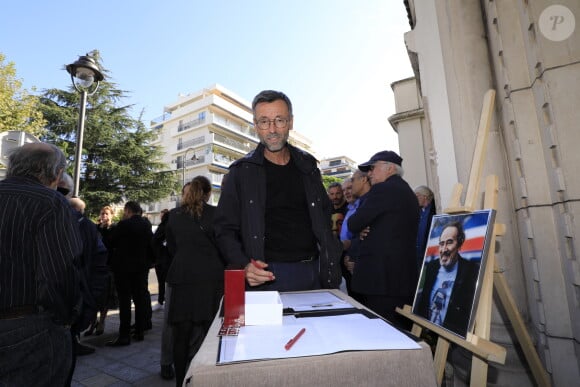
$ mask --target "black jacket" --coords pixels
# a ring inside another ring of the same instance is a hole
[[[109,280],[109,269],[107,265],[108,253],[95,224],[84,216],[79,211],[74,211],[80,229],[83,248],[83,253],[79,262],[79,269],[81,288],[81,293],[83,300],[81,315],[76,324],[78,331],[82,331],[88,327],[92,321],[96,318],[97,312],[100,307],[97,300],[101,299]]]
[[[217,249],[213,235],[213,220],[215,207],[204,203],[201,219],[196,219],[181,208],[171,210],[165,230],[168,252],[172,259],[166,279],[172,290],[170,303],[169,318],[171,322],[184,321],[211,321],[214,317],[224,290],[224,264]]]
[[[350,231],[357,234],[366,227],[370,225],[370,231],[366,238],[360,242],[358,258],[355,265],[351,284],[353,291],[363,294],[372,295],[380,295],[400,298],[411,304],[417,286],[418,272],[416,261],[416,240],[418,224],[419,208],[416,196],[407,183],[399,175],[393,175],[384,182],[373,185],[356,212],[349,217],[348,226]]]
[[[257,148],[231,165],[227,183],[223,188],[216,213],[215,228],[218,245],[227,263],[245,266],[250,262],[250,258],[267,261],[264,255],[266,187],[266,177],[264,163],[264,146],[260,143]],[[321,286],[325,288],[338,288],[341,280],[340,258],[342,251],[341,243],[332,235],[330,222],[332,205],[324,188],[316,160],[313,156],[293,146],[288,144],[292,159],[302,175],[302,182],[306,194],[313,231],[319,246]]]
[[[444,320],[442,324],[443,327],[465,337],[467,331],[479,273],[479,265],[463,258],[459,256],[458,263],[458,270],[449,301],[448,309]],[[425,266],[425,281],[413,309],[413,313],[429,319],[430,295],[440,267],[440,261],[437,259],[430,262]]]
[[[150,222],[138,214],[131,217],[120,221],[113,230],[110,241],[110,245],[114,250],[114,255],[111,267],[114,272],[134,272],[148,271],[153,260],[153,254],[151,246],[151,242],[153,235]]]

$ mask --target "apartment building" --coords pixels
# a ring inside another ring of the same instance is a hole
[[[320,161],[320,168],[322,175],[335,177],[340,179],[344,179],[351,176],[353,172],[358,169],[356,162],[347,156],[338,156],[324,159]]]
[[[21,131],[7,131],[0,133],[0,180],[4,179],[6,175],[6,170],[8,163],[8,156],[11,151],[15,148],[23,145],[29,143],[39,142],[40,140],[31,134]]]

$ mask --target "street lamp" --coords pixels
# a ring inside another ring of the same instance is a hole
[[[194,152],[192,157],[188,160],[196,160],[198,159],[193,148],[188,148],[185,152],[183,156],[182,163],[182,188],[185,184],[185,169],[187,158],[187,154],[190,150]]]
[[[81,160],[83,141],[85,116],[87,100],[87,95],[92,95],[97,91],[99,84],[104,78],[95,60],[88,54],[85,56],[79,56],[79,59],[73,63],[66,66],[66,70],[70,75],[73,86],[77,91],[81,93],[80,111],[77,129],[76,138],[75,163],[74,168],[74,183],[73,196],[78,196],[79,191],[80,179]]]

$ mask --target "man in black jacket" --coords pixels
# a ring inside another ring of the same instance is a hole
[[[81,235],[83,251],[78,263],[82,304],[78,320],[71,327],[71,334],[73,342],[73,360],[67,385],[70,385],[75,370],[77,357],[90,354],[95,352],[95,348],[80,343],[80,332],[84,331],[95,319],[99,308],[98,301],[105,291],[109,278],[109,270],[107,264],[107,251],[93,222],[84,216],[85,204],[79,197],[70,197],[68,200],[74,213]],[[63,189],[69,190],[69,197],[73,187],[72,178],[67,174],[63,173],[63,178],[57,190],[67,196]]]
[[[131,340],[130,334],[131,328],[131,299],[135,305],[135,332],[132,338],[141,342],[144,338],[144,332],[146,328],[147,312],[149,305],[147,305],[148,293],[146,278],[152,262],[151,240],[153,236],[151,225],[146,219],[141,216],[142,212],[140,205],[136,202],[130,201],[125,204],[123,220],[118,223],[111,237],[111,247],[115,250],[112,265],[119,301],[119,317],[120,321],[119,332],[119,337],[106,345],[119,346],[129,345]]]
[[[259,93],[253,100],[254,123],[261,142],[257,148],[232,164],[228,176],[228,182],[223,187],[215,217],[215,230],[219,248],[226,262],[244,267],[247,284],[253,289],[287,291],[338,287],[341,279],[340,263],[341,245],[337,238],[332,235],[330,224],[332,205],[322,184],[321,176],[315,157],[287,143],[293,124],[292,104],[286,95],[277,91],[267,90]]]
[[[365,305],[390,321],[399,328],[410,328],[410,323],[396,312],[396,308],[412,302],[418,279],[418,272],[416,264],[416,241],[419,213],[419,206],[414,192],[402,178],[402,158],[393,151],[383,151],[376,154],[367,162],[359,165],[359,170],[366,172],[371,184],[371,188],[354,214],[350,216],[347,223],[350,231],[357,235],[363,231],[364,240],[360,241],[358,258],[354,268],[351,284],[352,290],[361,295]]]
[[[413,312],[428,319],[432,322],[460,335],[466,337],[479,273],[479,265],[461,257],[459,251],[465,240],[465,233],[461,222],[452,222],[445,225],[440,236],[439,248],[440,258],[427,263],[425,267],[425,279],[424,284],[414,308]]]

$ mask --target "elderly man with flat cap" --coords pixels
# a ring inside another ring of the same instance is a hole
[[[372,185],[363,202],[357,210],[348,220],[348,227],[351,232],[362,235],[359,250],[359,258],[354,268],[351,284],[353,291],[362,295],[364,304],[399,328],[410,329],[410,321],[397,314],[394,308],[412,304],[418,280],[418,272],[416,262],[416,242],[419,214],[419,206],[413,190],[403,178],[402,159],[398,154],[392,151],[381,151],[372,156],[370,160],[358,166],[360,170],[367,173]]]

